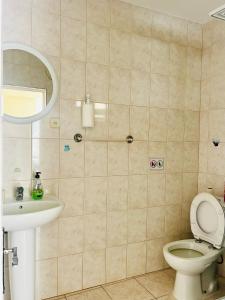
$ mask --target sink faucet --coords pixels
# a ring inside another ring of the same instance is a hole
[[[17,187],[16,190],[16,201],[22,201],[23,200],[23,196],[24,188],[22,187]]]

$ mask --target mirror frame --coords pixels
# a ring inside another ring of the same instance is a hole
[[[53,88],[52,89],[52,95],[46,107],[40,112],[39,113],[29,117],[14,117],[3,113],[3,119],[9,122],[15,123],[18,124],[22,124],[31,123],[39,120],[45,116],[50,112],[54,105],[57,99],[58,95],[59,88],[58,85],[58,79],[54,68],[47,58],[34,48],[30,46],[18,43],[3,43],[2,47],[2,61],[3,59],[4,54],[3,52],[6,50],[14,50],[12,49],[25,51],[37,57],[46,67],[51,75]],[[3,80],[4,80],[2,77],[2,87],[4,87]],[[4,97],[3,99],[3,104],[4,102]],[[3,73],[2,76],[3,78]]]

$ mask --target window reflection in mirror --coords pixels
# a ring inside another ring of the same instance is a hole
[[[30,117],[39,113],[46,107],[52,96],[53,88],[52,78],[45,64],[37,57],[31,53],[18,49],[8,49],[3,51],[3,96],[4,102],[3,109],[5,114],[13,117],[22,118]]]

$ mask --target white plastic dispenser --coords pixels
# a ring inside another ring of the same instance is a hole
[[[82,127],[87,128],[95,127],[94,126],[94,106],[92,102],[90,100],[90,96],[89,93],[86,97],[84,104],[83,102],[82,111]]]

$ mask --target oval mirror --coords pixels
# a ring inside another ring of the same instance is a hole
[[[3,117],[8,121],[16,123],[28,123],[36,121],[45,116],[52,108],[58,96],[58,83],[56,74],[50,62],[39,52],[35,48],[19,44],[9,43],[3,45],[3,84],[2,88],[3,100]]]

